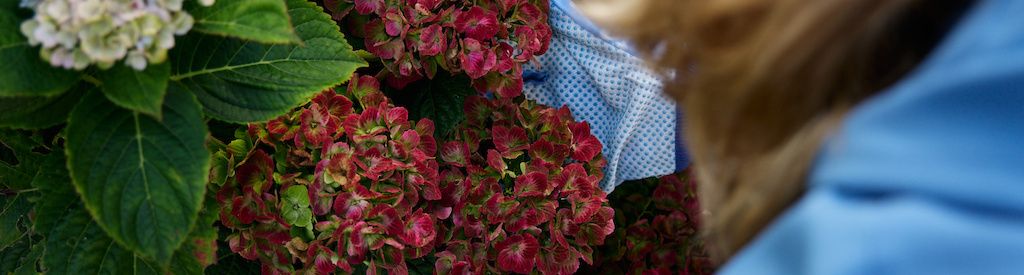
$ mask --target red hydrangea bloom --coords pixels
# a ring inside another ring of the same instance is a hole
[[[513,158],[517,156],[516,152],[522,151],[528,147],[528,137],[525,129],[520,127],[514,127],[494,126],[491,131],[494,143],[498,151],[504,156]]]
[[[467,144],[463,142],[452,141],[452,142],[445,143],[441,150],[440,158],[444,161],[451,165],[456,166],[463,167],[467,166],[470,160],[470,150]]]
[[[221,224],[231,227],[239,227],[251,224],[255,222],[273,222],[274,218],[267,205],[277,200],[270,192],[273,182],[273,172],[274,162],[263,150],[257,150],[252,152],[244,162],[236,169],[234,180],[224,184],[217,193],[217,201],[225,207],[220,213]]]
[[[221,223],[233,231],[229,240],[232,250],[249,260],[259,260],[267,273],[327,273],[339,268],[347,273],[367,261],[391,273],[408,272],[405,261],[425,256],[432,252],[438,233],[434,202],[441,199],[439,167],[434,155],[437,151],[433,136],[433,124],[428,121],[410,121],[408,111],[390,104],[378,89],[378,82],[371,77],[356,76],[344,92],[325,91],[315,97],[311,103],[265,125],[251,125],[248,136],[232,143],[248,143],[253,148],[235,170],[234,176],[217,193],[223,208]],[[311,232],[300,238],[293,238],[294,232]],[[294,125],[299,125],[295,135],[287,134]],[[297,186],[302,187],[303,193],[290,192]]]
[[[625,213],[616,218],[616,222],[627,226],[616,228],[612,224],[594,223],[595,227],[588,230],[581,228],[577,230],[585,235],[588,231],[609,230],[613,231],[605,245],[594,253],[594,264],[581,267],[581,272],[593,273],[598,272],[638,274],[712,274],[715,269],[704,246],[698,229],[701,212],[696,199],[696,185],[687,171],[682,173],[622,184],[612,195],[610,200],[616,211]],[[615,215],[610,211],[600,210],[594,216]]]
[[[385,6],[384,0],[354,0],[355,6],[356,11],[362,14],[368,14],[376,12],[379,12],[386,7]]]
[[[313,260],[307,263],[308,269],[315,270],[319,274],[329,274],[334,272],[337,267],[332,261],[337,255],[327,247],[317,243],[310,245],[307,251],[307,259],[311,259]]]
[[[512,10],[525,1],[521,0],[498,0],[498,2],[503,12],[507,12]]]
[[[465,34],[467,38],[478,40],[488,40],[494,37],[499,31],[499,22],[497,17],[497,13],[477,6],[473,6],[469,10],[458,13],[454,22],[456,31]]]
[[[547,274],[566,275],[575,273],[578,269],[580,265],[579,261],[580,253],[570,247],[569,247],[553,243],[543,249],[542,257],[538,257],[538,269],[540,269],[542,273]]]
[[[502,271],[513,272],[523,274],[529,274],[534,267],[537,254],[539,250],[539,244],[536,238],[529,234],[511,236],[496,245],[495,248],[498,252],[497,260],[498,266]]]
[[[531,172],[517,178],[515,182],[515,194],[520,197],[543,196],[547,195],[546,193],[548,181],[547,174],[539,172]]]
[[[366,35],[364,42],[365,46],[368,51],[381,58],[388,59],[398,59],[406,50],[405,45],[401,39],[394,38],[388,34],[388,28],[384,20],[378,19],[374,19],[367,23],[364,31]]]
[[[380,82],[375,77],[355,74],[346,89],[345,93],[355,97],[359,100],[359,104],[363,106],[378,106],[382,101],[387,99],[381,97],[380,88]],[[343,115],[339,115],[340,118]]]
[[[435,222],[431,215],[424,213],[417,212],[408,218],[402,231],[400,236],[404,243],[412,246],[413,247],[422,247],[432,243],[436,235]]]
[[[543,42],[534,29],[528,26],[520,26],[515,30],[515,34],[518,39],[517,42],[522,47],[524,54],[532,54],[540,52],[543,46],[542,43]]]
[[[508,77],[511,75],[521,75],[522,69],[517,63],[509,72],[504,74],[490,73],[483,78],[476,81],[473,85],[479,90],[483,90],[492,91],[501,98],[515,98],[522,94],[522,91],[524,83],[522,77]]]
[[[585,122],[578,122],[570,125],[569,128],[573,135],[572,143],[573,153],[573,158],[582,161],[589,161],[601,151],[601,143],[590,131],[589,124]]]
[[[409,5],[412,5],[415,9],[420,10],[433,10],[437,8],[441,4],[442,0],[408,0]]]
[[[507,165],[500,153],[497,150],[489,149],[486,158],[487,160],[488,168],[494,169],[496,171],[504,171],[507,169]]]
[[[543,55],[548,51],[550,44],[552,36],[552,30],[550,26],[546,24],[535,24],[534,27],[534,32],[537,38],[540,42],[539,44],[539,48],[531,53],[535,56]],[[532,44],[536,46],[538,44]]]
[[[307,143],[313,146],[319,146],[324,143],[332,141],[338,132],[341,121],[337,116],[331,114],[330,110],[314,102],[309,109],[303,110],[301,117],[300,131],[302,135],[296,137],[295,142],[297,144]]]
[[[466,52],[462,56],[461,54],[460,62],[467,75],[474,79],[481,78],[495,68],[497,61],[497,56],[492,50],[482,47],[479,41],[469,38],[464,41]]]
[[[539,24],[542,24],[546,17],[546,12],[544,11],[536,5],[531,3],[524,3],[518,7],[518,11],[516,15],[518,19],[523,21],[527,26],[535,26]],[[546,7],[548,5],[542,5]]]
[[[353,103],[348,97],[335,93],[320,93],[313,98],[312,102],[316,103],[328,112],[332,116],[340,118],[345,117],[353,112]]]
[[[268,134],[273,135],[276,139],[287,140],[291,139],[295,136],[296,129],[289,125],[284,122],[285,118],[281,117],[268,122],[266,128]]]
[[[400,89],[411,83],[424,78],[432,79],[440,69],[455,74],[464,73],[474,80],[474,87],[482,93],[494,92],[500,97],[511,99],[520,96],[523,88],[522,65],[545,53],[550,43],[551,31],[548,21],[547,0],[505,0],[486,2],[423,0],[328,0],[327,4],[335,19],[352,28],[349,33],[363,38],[365,49],[382,60],[387,73],[382,74],[390,86]],[[351,6],[339,4],[338,1],[352,2]],[[349,16],[352,9],[362,16]]]
[[[441,227],[453,232],[435,264],[437,274],[449,272],[463,263],[474,272],[510,272],[526,274],[537,271],[547,274],[564,274],[576,272],[580,261],[589,261],[589,252],[614,231],[614,212],[608,205],[603,191],[597,187],[603,175],[598,172],[604,165],[599,152],[585,160],[570,158],[569,149],[572,143],[574,127],[580,137],[590,134],[589,129],[577,126],[568,110],[543,107],[531,101],[472,97],[466,100],[467,120],[459,130],[466,139],[443,146],[456,157],[443,157],[441,190],[451,190],[451,196],[445,195],[438,203],[445,207],[454,207],[450,219],[439,220]],[[539,240],[548,240],[543,251]]]
[[[342,218],[353,220],[358,220],[366,217],[369,213],[370,207],[372,206],[369,200],[379,198],[381,194],[371,191],[360,185],[354,185],[354,192],[349,192],[338,194],[335,197],[333,205],[335,214]]]
[[[399,9],[395,8],[391,8],[387,10],[384,16],[385,31],[388,35],[393,37],[397,37],[401,36],[407,31],[406,20],[403,14]]]
[[[419,34],[419,40],[417,41],[416,48],[420,55],[425,56],[434,56],[443,52],[447,44],[446,37],[441,26],[439,25],[431,25],[423,29]]]

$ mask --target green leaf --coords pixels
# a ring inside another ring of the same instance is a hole
[[[107,70],[100,71],[98,77],[102,82],[101,88],[107,99],[121,107],[149,115],[161,119],[161,107],[166,93],[168,80],[170,73],[170,66],[168,61],[160,64],[150,64],[144,71],[139,71],[120,63]]]
[[[215,186],[219,187],[223,185],[226,181],[229,176],[233,173],[233,162],[224,151],[218,151],[213,154],[211,161],[210,182]]]
[[[188,7],[189,12],[195,20],[195,24],[192,30],[209,34],[225,36],[264,43],[292,44],[303,42],[294,32],[284,0],[219,0],[209,7],[204,7],[194,4]]]
[[[6,196],[0,197],[0,250],[6,249],[22,238],[27,235],[26,229],[27,215],[32,208],[32,204],[28,200],[28,195],[20,192],[10,196]]]
[[[44,244],[39,243],[32,245],[32,246],[19,265],[14,271],[11,275],[31,275],[40,274],[37,269],[40,260],[44,251]]]
[[[165,98],[162,121],[117,107],[96,92],[88,94],[72,112],[66,129],[68,165],[72,179],[87,208],[102,229],[118,243],[146,258],[165,264],[186,239],[197,217],[205,190],[209,166],[210,156],[204,145],[207,134],[199,106],[190,94],[170,90]]]
[[[227,153],[232,156],[241,157],[243,158],[248,155],[249,151],[252,150],[252,145],[245,140],[240,139],[236,139],[231,141],[227,146]]]
[[[43,264],[49,274],[160,274],[161,269],[157,265],[134,256],[131,252],[121,247],[104,233],[90,217],[85,209],[80,207],[73,207],[60,219],[60,223],[47,235],[46,244],[46,252],[43,259]]]
[[[36,232],[46,236],[43,265],[47,274],[96,274],[102,272],[109,274],[158,274],[159,268],[155,265],[137,258],[131,252],[120,247],[102,231],[90,217],[75,193],[66,169],[61,165],[47,172],[51,175],[50,180],[37,181],[34,185],[42,193],[41,198],[36,206],[37,223],[35,228]],[[58,160],[64,159],[60,154],[54,154]]]
[[[21,265],[22,256],[28,253],[30,247],[26,239],[22,239],[14,245],[6,249],[0,251],[0,274],[7,274],[14,271],[16,269]]]
[[[304,41],[304,45],[268,45],[242,40],[194,33],[181,38],[171,54],[173,63],[170,90],[193,92],[205,108],[205,113],[221,121],[244,123],[265,121],[281,115],[294,108],[307,102],[315,93],[347,81],[356,69],[367,66],[366,62],[355,55],[351,46],[347,44],[336,23],[315,4],[302,0],[287,0],[288,12],[294,24],[297,35]]]
[[[202,270],[190,252],[192,248],[191,243],[176,251],[171,258],[170,271],[160,267],[160,263],[143,259],[120,245],[108,236],[89,215],[75,191],[65,167],[63,154],[55,153],[47,156],[46,166],[50,168],[44,171],[32,184],[42,194],[35,207],[36,222],[34,230],[46,237],[42,264],[47,274],[95,274],[99,273],[114,274],[201,274]]]
[[[167,274],[195,274],[193,275],[203,274],[204,266],[200,263],[195,254],[197,250],[197,244],[190,242],[194,240],[190,239],[190,241],[185,244],[177,251],[175,253],[172,259],[172,264],[169,265]]]
[[[192,231],[187,242],[174,254],[171,265],[169,267],[170,274],[203,274],[204,269],[215,262],[217,258],[216,252],[217,248],[217,227],[214,226],[214,222],[219,218],[219,207],[215,199],[207,199],[195,227]]]
[[[8,127],[18,129],[43,129],[57,125],[66,121],[67,117],[71,110],[78,102],[84,93],[92,87],[87,84],[81,84],[65,93],[53,96],[34,96],[3,98],[0,102],[0,127]]]
[[[26,262],[37,262],[32,260],[34,247],[39,245],[32,244],[32,238],[23,238],[8,247],[0,250],[0,274],[7,274],[12,273],[29,263]]]
[[[217,248],[218,228],[214,224],[219,221],[220,213],[220,206],[218,201],[214,198],[208,198],[204,203],[204,207],[200,213],[199,219],[196,226],[191,233],[191,258],[195,259],[200,266],[204,268],[211,265],[217,261]]]
[[[169,274],[156,263],[139,257],[116,243],[91,220],[73,190],[69,180],[63,182],[53,181],[43,185],[51,191],[46,193],[43,202],[64,202],[62,203],[44,203],[37,207],[41,216],[46,214],[47,221],[52,222],[48,228],[37,227],[36,229],[47,236],[46,249],[43,265],[49,274],[71,274],[76,272],[122,274]],[[194,245],[190,242],[174,253],[170,266],[170,274],[202,274],[202,268],[191,254]]]
[[[41,59],[38,48],[30,46],[20,30],[21,19],[15,14],[13,9],[0,9],[0,97],[6,97],[55,96],[65,91],[73,86],[79,77],[77,72],[54,67]]]
[[[16,243],[30,237],[31,222],[28,215],[33,207],[33,203],[39,195],[39,189],[33,187],[37,182],[50,180],[51,171],[63,169],[62,158],[56,157],[61,154],[43,154],[50,150],[42,141],[40,136],[30,132],[3,130],[0,134],[0,150],[9,150],[9,155],[0,159],[0,251],[6,250]]]
[[[301,185],[293,185],[287,189],[283,195],[282,208],[282,217],[290,224],[299,227],[310,227],[312,224],[312,213],[309,204],[309,199],[306,187]]]
[[[35,222],[33,230],[38,234],[46,234],[51,232],[72,207],[80,203],[80,200],[74,192],[67,170],[64,156],[61,152],[57,151],[46,156],[37,175],[31,182],[31,186],[39,191],[40,195],[40,199],[35,203]]]
[[[0,130],[0,150],[10,154],[0,157],[0,189],[21,190],[31,188],[31,184],[34,179],[41,171],[45,159],[45,155],[33,151],[46,151],[50,149],[43,144],[40,136],[23,131],[7,130]]]
[[[453,132],[465,119],[464,102],[467,97],[478,94],[472,86],[469,78],[464,75],[453,76],[445,73],[440,73],[432,80],[419,81],[411,84],[401,91],[387,91],[390,98],[394,98],[396,103],[409,109],[413,119],[427,118],[432,120],[435,124],[435,136],[442,140]]]

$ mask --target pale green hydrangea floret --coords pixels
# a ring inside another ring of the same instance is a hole
[[[157,64],[165,61],[168,50],[174,46],[174,36],[184,34],[193,27],[193,18],[182,10],[183,0],[23,0],[20,5],[35,10],[35,16],[21,24],[21,30],[32,46],[41,45],[41,57],[56,67],[80,70],[94,64],[105,70],[120,60],[124,60],[125,64],[137,70],[144,70],[148,64]],[[200,4],[207,6],[212,5],[215,0],[199,0]]]

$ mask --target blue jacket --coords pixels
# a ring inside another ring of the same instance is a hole
[[[850,114],[841,130],[823,149],[810,175],[808,192],[720,270],[720,274],[1024,274],[1024,0],[989,0],[977,2],[919,68],[888,90],[862,104]]]

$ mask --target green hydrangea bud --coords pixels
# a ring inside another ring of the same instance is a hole
[[[184,0],[22,0],[20,6],[33,9],[36,15],[21,24],[21,31],[28,39],[29,45],[41,45],[40,56],[54,66],[70,69],[81,70],[91,65],[106,69],[123,60],[124,64],[137,70],[144,70],[148,64],[157,64],[165,61],[169,50],[174,46],[174,36],[186,34],[193,27],[194,19],[182,9]],[[199,0],[200,5],[211,6],[215,0]]]

